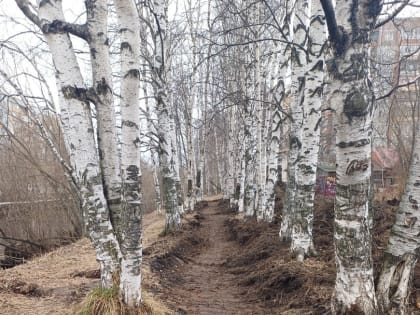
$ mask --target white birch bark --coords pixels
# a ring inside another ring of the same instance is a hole
[[[181,225],[181,220],[178,205],[177,182],[175,167],[177,162],[174,153],[176,150],[176,145],[171,137],[175,127],[173,121],[172,110],[168,101],[168,88],[166,79],[167,73],[166,59],[167,55],[167,37],[166,33],[167,23],[167,8],[165,0],[157,0],[153,2],[156,28],[154,42],[154,65],[152,71],[152,83],[155,95],[157,110],[158,122],[159,154],[159,162],[161,170],[162,182],[162,197],[166,215],[165,230],[177,228]]]
[[[232,108],[229,108],[228,113],[228,121],[229,127],[227,142],[228,159],[227,168],[226,191],[227,198],[230,200],[230,206],[233,206],[235,204],[234,199],[235,184],[234,181],[234,171],[235,155],[234,132],[234,116],[232,112]]]
[[[180,161],[180,156],[181,152],[179,140],[177,136],[176,124],[175,119],[175,106],[171,105],[172,110],[172,114],[170,117],[170,124],[171,122],[170,128],[172,156],[173,163],[171,163],[171,167],[174,175],[175,185],[177,196],[178,207],[177,207],[179,219],[180,221],[180,217],[184,214],[183,192],[181,184],[181,179],[180,174],[181,170]],[[169,104],[173,104],[171,99]]]
[[[117,146],[116,123],[115,113],[113,99],[113,93],[111,68],[109,50],[109,40],[107,37],[108,5],[106,0],[98,0],[94,2],[90,0],[86,1],[87,17],[87,28],[89,35],[88,43],[90,52],[94,95],[97,115],[97,133],[99,157],[103,177],[104,191],[111,214],[111,222],[117,233],[117,238],[119,238],[119,228],[121,216],[120,212],[121,208],[121,194],[120,190],[121,184],[120,169]]]
[[[254,43],[249,43],[244,47],[245,55],[244,59],[245,65],[245,81],[244,92],[245,96],[244,107],[244,121],[245,151],[244,155],[245,159],[245,170],[244,213],[245,217],[253,217],[255,214],[257,188],[256,177],[256,172],[257,162],[256,158],[257,144],[257,122],[255,118],[256,110],[256,88],[255,81],[257,72],[256,65],[256,47]],[[254,9],[250,1],[245,1],[246,8],[248,16],[248,21],[251,25],[256,22]],[[246,35],[250,41],[254,40],[254,33],[249,31]]]
[[[121,165],[122,185],[121,189],[122,197],[121,222],[120,230],[121,234],[120,244],[122,256],[121,260],[120,289],[120,294],[124,303],[131,309],[139,308],[141,301],[141,272],[142,250],[142,233],[141,229],[142,221],[141,196],[140,143],[140,112],[139,108],[140,74],[140,25],[136,7],[133,0],[114,0],[119,23],[119,31],[121,39],[121,73],[122,77],[121,86],[121,126],[122,130],[121,141]]]
[[[207,61],[206,69],[206,73],[204,82],[203,103],[203,108],[202,112],[204,112],[202,119],[203,123],[201,130],[201,134],[199,144],[199,160],[197,172],[196,185],[196,198],[197,202],[202,201],[203,197],[204,191],[205,178],[207,178],[204,173],[205,167],[205,154],[207,131],[207,116],[208,98],[207,93],[208,95],[209,76],[210,72],[209,66],[209,62]]]
[[[255,48],[255,56],[256,60],[255,71],[255,88],[256,116],[256,157],[257,167],[255,180],[257,188],[256,192],[255,209],[257,220],[262,220],[264,216],[262,209],[265,203],[265,185],[266,179],[265,152],[264,123],[265,107],[263,103],[262,84],[262,78],[261,45],[257,42],[254,44]],[[256,9],[257,13],[257,23],[260,23],[260,7],[258,4]],[[258,41],[261,32],[257,31],[256,38]]]
[[[185,201],[185,205],[186,211],[194,211],[195,201],[194,183],[193,176],[193,158],[194,158],[192,134],[192,106],[185,110],[187,145],[187,186],[186,196]],[[192,100],[188,103],[192,105]],[[194,100],[194,95],[193,98]]]
[[[276,194],[275,187],[278,180],[278,158],[280,146],[281,129],[282,119],[279,107],[282,107],[285,96],[285,89],[284,82],[280,74],[281,65],[285,64],[285,55],[280,54],[279,58],[274,59],[278,63],[277,67],[273,67],[278,71],[273,71],[271,80],[278,83],[272,84],[273,86],[271,92],[271,103],[270,110],[271,114],[270,121],[271,124],[270,129],[270,138],[267,147],[267,162],[268,170],[266,186],[266,191],[267,197],[264,212],[264,220],[268,222],[272,221],[274,216],[275,202],[275,196]]]
[[[161,195],[158,170],[158,163],[155,156],[156,152],[155,148],[153,146],[151,149],[151,157],[153,169],[153,182],[155,194],[156,211],[160,214],[162,210],[161,199]],[[156,134],[155,128],[152,122],[152,117],[148,98],[149,94],[147,90],[147,83],[144,82],[143,87],[142,85],[143,90],[143,94],[145,99],[145,103],[147,116],[147,125],[148,131],[151,137]],[[146,73],[145,69],[143,73]]]
[[[296,176],[296,168],[298,161],[298,157],[299,151],[302,145],[302,134],[304,91],[304,87],[306,56],[303,49],[306,49],[307,39],[307,30],[309,17],[307,12],[308,8],[308,0],[299,0],[294,2],[296,5],[294,11],[286,13],[287,14],[285,23],[289,22],[287,18],[291,16],[292,40],[293,45],[290,50],[291,62],[291,73],[292,77],[291,88],[291,92],[292,98],[291,102],[290,115],[291,119],[289,135],[289,147],[287,163],[287,177],[286,198],[284,203],[280,233],[280,238],[285,241],[291,240],[293,223],[293,218],[295,210]]]
[[[420,129],[417,125],[412,158],[405,189],[396,217],[396,221],[392,229],[385,252],[384,259],[377,287],[377,294],[379,309],[382,314],[408,314],[408,309],[411,287],[415,269],[418,258],[420,245],[420,213],[418,204],[420,200]]]
[[[61,107],[61,122],[66,142],[66,147],[68,151],[73,170],[73,177],[77,179],[77,183],[82,199],[82,204],[87,220],[87,229],[95,247],[96,255],[101,268],[101,282],[103,287],[112,287],[112,275],[118,268],[118,260],[120,253],[119,246],[115,238],[109,216],[106,199],[104,193],[102,176],[96,149],[94,132],[90,112],[89,102],[86,97],[87,92],[78,65],[68,33],[57,32],[52,21],[65,21],[60,1],[38,1],[39,24],[37,23],[43,32],[48,45],[50,49],[56,70],[57,86],[59,93],[59,99]],[[25,2],[17,0],[17,4],[30,20],[37,22],[35,17],[30,15],[30,10]]]
[[[305,257],[316,253],[314,248],[312,235],[313,213],[317,166],[319,149],[320,133],[319,123],[321,118],[321,110],[323,82],[324,74],[324,52],[326,49],[326,30],[325,19],[321,4],[317,1],[311,1],[310,10],[310,23],[308,26],[308,39],[306,61],[301,63],[305,68],[305,76],[301,79],[304,83],[303,102],[302,140],[298,155],[298,161],[296,165],[296,192],[295,194],[291,250],[298,260],[303,260]]]
[[[380,9],[379,3],[374,2],[375,7],[371,7],[371,1],[344,1],[337,1],[334,11],[331,4],[323,2],[323,6],[334,51],[334,58],[328,62],[328,69],[331,77],[330,96],[330,103],[335,109],[337,183],[335,201],[335,229],[334,233],[336,269],[337,273],[332,302],[332,309],[334,314],[346,314],[351,311],[363,314],[377,314],[377,307],[373,277],[373,270],[371,254],[371,237],[369,227],[369,197],[371,170],[371,134],[372,130],[373,98],[371,87],[368,77],[368,34],[375,21],[375,10]]]

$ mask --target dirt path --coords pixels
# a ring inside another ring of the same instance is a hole
[[[238,281],[235,276],[227,271],[223,264],[228,256],[236,249],[236,244],[228,240],[228,232],[225,224],[228,214],[221,212],[218,206],[218,200],[212,200],[207,207],[199,213],[205,217],[201,220],[200,235],[208,241],[200,254],[192,259],[178,270],[179,280],[172,288],[172,296],[167,297],[169,301],[178,306],[178,314],[191,314],[195,315],[202,314],[210,314],[214,315],[219,314],[227,315],[236,314],[261,314],[244,300],[240,289],[237,285]]]

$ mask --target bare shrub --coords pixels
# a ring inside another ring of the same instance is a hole
[[[6,136],[0,137],[0,265],[7,267],[23,261],[34,253],[45,251],[51,248],[71,241],[82,236],[82,220],[78,201],[71,189],[62,167],[37,131],[37,127],[33,124],[24,110],[16,106],[10,111]],[[57,123],[54,117],[44,117],[45,125],[55,137],[56,148],[65,156],[65,151]]]

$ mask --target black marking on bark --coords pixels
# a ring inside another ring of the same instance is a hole
[[[317,22],[322,25],[325,25],[325,18],[321,15],[317,15],[316,17],[311,20],[310,24],[312,27],[312,24],[315,24]]]
[[[420,180],[416,180],[416,181],[413,185],[416,187],[420,187]]]
[[[138,181],[138,178],[139,170],[138,166],[134,165],[129,165],[126,169],[126,174],[128,180],[132,180],[136,182]]]
[[[133,52],[133,50],[131,46],[128,42],[122,42],[120,46],[120,49],[123,50],[128,49],[132,54]]]
[[[136,78],[136,79],[140,78],[140,71],[137,69],[130,69],[124,77],[125,78],[129,77],[132,78]]]
[[[346,170],[346,174],[349,175],[350,175],[357,171],[361,171],[362,172],[366,171],[369,167],[369,159],[365,159],[363,160],[355,160],[351,161]]]
[[[86,169],[82,172],[81,176],[81,180],[84,186],[85,185],[87,184],[87,176],[88,170]]]
[[[90,51],[90,53],[93,59],[96,59],[97,50],[95,48],[91,48]]]
[[[136,127],[134,128],[139,129],[137,124],[135,122],[128,120],[122,120],[122,124],[123,126],[132,127]]]
[[[343,141],[337,144],[337,147],[342,148],[352,147],[352,146],[356,147],[360,147],[371,144],[370,143],[370,139],[360,139],[360,140],[345,142]]]
[[[52,2],[49,0],[41,0],[39,4],[39,8],[43,7],[44,5],[51,4],[49,5],[53,6]]]
[[[133,142],[136,147],[140,147],[141,140],[140,142],[140,140],[137,136],[136,138]]]
[[[302,67],[302,64],[299,57],[298,48],[294,47],[292,47],[291,50],[291,59],[295,66],[300,67]]]
[[[121,33],[125,32],[129,30],[128,28],[120,28],[119,31],[119,33]]]
[[[324,67],[324,61],[322,60],[318,60],[318,61],[310,70],[310,72],[315,71],[323,71]]]
[[[298,138],[299,137],[294,136],[290,138],[290,148],[293,149],[295,147],[297,147],[299,150],[302,146],[302,144]]]
[[[305,88],[306,82],[306,78],[304,77],[298,77],[298,84],[299,82],[298,91],[300,92]],[[302,104],[304,100],[304,97],[302,97],[302,102],[301,100]]]
[[[95,91],[91,88],[90,89],[75,87],[77,86],[64,86],[62,89],[63,96],[67,99],[77,99],[83,102],[87,105],[89,105],[89,101],[95,104],[98,103],[98,98]]]
[[[313,169],[310,165],[300,164],[298,166],[302,171],[305,175],[308,174],[315,174],[314,170]]]
[[[368,103],[365,99],[362,93],[362,92],[357,89],[355,89],[355,90],[348,94],[345,99],[343,111],[351,124],[353,118],[356,117],[363,117],[367,115],[368,111],[369,104]]]
[[[239,200],[240,196],[240,192],[241,186],[240,184],[237,184],[235,188],[235,194],[234,196],[235,200]]]
[[[108,84],[105,78],[104,77],[99,81],[97,82],[96,87],[96,93],[99,95],[105,95],[109,92],[111,92],[111,89]]]
[[[317,122],[315,126],[315,130],[314,128],[315,131],[318,130],[319,127],[321,122],[322,122],[322,118],[320,117]]]
[[[413,204],[418,204],[417,200],[412,197],[414,196],[410,195],[409,194],[409,198],[408,198],[410,203]]]
[[[104,45],[109,46],[109,38],[107,37],[104,43]]]
[[[196,177],[196,187],[200,188],[201,186],[201,170],[197,170]]]

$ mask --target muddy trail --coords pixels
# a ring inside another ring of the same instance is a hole
[[[289,253],[289,244],[281,243],[278,236],[280,220],[282,194],[278,195],[276,218],[273,223],[258,222],[254,219],[245,219],[236,213],[236,209],[229,208],[228,202],[215,199],[200,204],[198,210],[184,218],[184,225],[180,231],[160,238],[145,251],[145,259],[150,267],[153,285],[146,288],[166,304],[176,315],[242,315],[273,314],[296,315],[331,315],[330,303],[335,281],[335,271],[333,241],[333,201],[318,197],[315,203],[314,222],[314,243],[320,255],[298,262]],[[373,232],[373,255],[376,272],[379,268],[383,251],[386,244],[395,211],[395,206],[381,204],[375,206],[375,222]],[[410,314],[420,314],[416,305],[420,298],[420,266],[417,267],[411,301]]]
[[[181,314],[248,314],[256,307],[246,301],[238,285],[238,280],[236,276],[232,274],[226,266],[226,261],[235,246],[234,242],[229,239],[229,230],[225,223],[228,217],[227,213],[221,212],[218,200],[208,202],[208,206],[201,210],[198,218],[200,222],[200,238],[203,240],[202,249],[199,254],[188,260],[182,267],[177,270],[179,274],[179,279],[172,284],[171,290],[173,294],[167,296],[168,303],[174,305],[181,305],[175,309]]]
[[[281,245],[278,238],[278,223],[258,223],[254,220],[245,220],[236,214],[236,209],[230,209],[226,203],[220,200],[209,200],[193,215],[187,216],[182,230],[166,237],[150,247],[146,253],[152,272],[157,278],[156,285],[147,289],[155,294],[177,314],[183,315],[214,314],[232,315],[237,314],[328,314],[329,298],[333,282],[331,264],[321,264],[311,259],[299,265],[287,254],[287,248]]]

